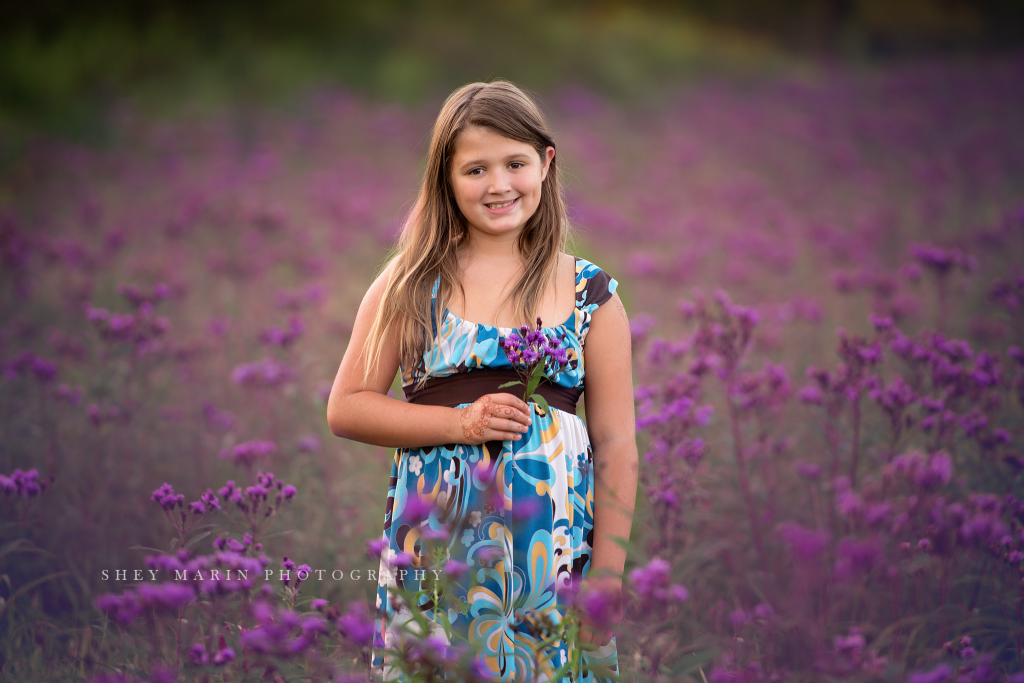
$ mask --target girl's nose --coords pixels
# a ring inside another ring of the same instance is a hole
[[[505,171],[499,171],[491,174],[491,182],[488,189],[491,194],[503,194],[510,190],[511,186],[509,176]]]

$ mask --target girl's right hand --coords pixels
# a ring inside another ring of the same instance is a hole
[[[472,404],[459,409],[459,419],[463,444],[476,445],[491,441],[519,440],[532,422],[529,406],[518,397],[507,393],[496,393],[482,396]]]

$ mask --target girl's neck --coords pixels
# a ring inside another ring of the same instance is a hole
[[[518,247],[517,240],[518,234],[494,236],[489,235],[475,236],[471,232],[467,239],[459,249],[460,257],[466,260],[480,260],[498,263],[519,263],[523,259]]]

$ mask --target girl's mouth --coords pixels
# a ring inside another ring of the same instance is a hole
[[[503,202],[491,203],[484,204],[491,213],[504,213],[512,209],[520,199],[518,196],[517,198]]]

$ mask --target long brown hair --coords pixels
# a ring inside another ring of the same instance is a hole
[[[370,369],[377,365],[385,337],[398,334],[401,363],[407,369],[415,367],[431,347],[435,329],[440,329],[442,315],[456,286],[460,288],[457,246],[468,236],[467,221],[456,204],[451,177],[451,163],[458,135],[469,126],[487,127],[505,137],[532,145],[543,160],[547,146],[556,147],[544,117],[534,101],[511,82],[471,83],[456,90],[446,100],[433,127],[425,172],[418,197],[404,224],[399,241],[389,260],[392,270],[363,352],[367,359],[364,378],[369,379]],[[566,207],[562,194],[556,154],[543,181],[539,206],[518,237],[517,246],[525,261],[525,272],[511,293],[504,298],[502,306],[511,300],[519,325],[533,320],[547,285],[556,275],[559,255],[564,252],[569,234]],[[433,321],[429,310],[433,283],[440,277]]]

